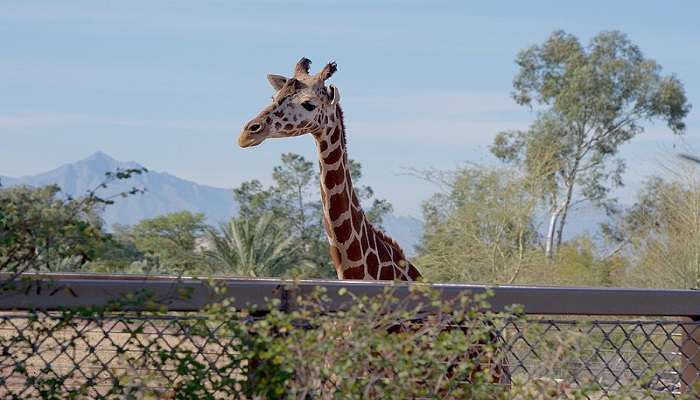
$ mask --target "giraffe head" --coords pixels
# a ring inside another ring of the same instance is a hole
[[[249,147],[258,145],[268,138],[274,138],[298,136],[307,133],[314,133],[321,132],[328,119],[328,115],[332,115],[340,99],[338,89],[332,85],[326,87],[325,82],[337,69],[335,62],[328,63],[317,75],[309,75],[310,60],[303,58],[296,65],[293,78],[289,78],[279,75],[267,75],[268,80],[276,92],[273,98],[272,104],[263,109],[259,114],[245,125],[239,137],[238,142],[241,147]]]

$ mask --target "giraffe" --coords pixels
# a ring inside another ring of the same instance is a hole
[[[346,133],[338,88],[331,84],[326,87],[325,82],[338,70],[335,62],[328,63],[315,75],[309,74],[310,60],[303,57],[295,66],[293,78],[271,74],[266,77],[275,91],[272,104],[266,107],[243,127],[237,142],[243,148],[256,146],[269,138],[284,138],[311,134],[315,140],[319,159],[320,173],[320,189],[323,211],[323,221],[330,248],[330,254],[339,279],[416,281],[423,278],[417,268],[408,261],[401,247],[390,237],[372,225],[363,211],[353,186],[348,164]],[[491,381],[508,385],[510,381],[508,367],[498,362],[491,369]],[[411,328],[400,323],[387,329],[391,333],[397,333]],[[474,348],[469,351],[468,358],[477,358],[478,350]],[[499,340],[494,334],[484,342],[494,342]]]
[[[328,63],[317,75],[309,74],[310,60],[303,58],[296,65],[293,77],[289,78],[279,75],[268,75],[268,80],[276,92],[272,103],[245,125],[238,139],[239,145],[244,148],[258,145],[268,138],[290,137],[311,134],[316,142],[320,168],[320,188],[323,211],[323,221],[330,248],[330,254],[339,279],[416,281],[422,277],[417,268],[409,262],[399,244],[372,224],[364,213],[352,184],[348,163],[346,134],[338,89],[332,84],[326,87],[325,82],[338,69],[335,62]]]

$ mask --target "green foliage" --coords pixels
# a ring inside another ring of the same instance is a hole
[[[212,248],[204,253],[211,270],[228,275],[258,277],[282,276],[290,273],[293,268],[299,268],[303,263],[296,241],[300,240],[293,235],[289,235],[287,227],[274,222],[274,214],[269,213],[260,217],[255,221],[248,219],[231,219],[229,223],[221,226],[220,233],[209,227],[207,234]]]
[[[491,371],[502,362],[502,343],[493,340],[509,316],[490,313],[484,296],[460,296],[449,301],[441,300],[438,292],[416,285],[407,296],[398,297],[391,290],[372,298],[353,296],[343,289],[339,293],[347,304],[343,311],[330,314],[331,301],[321,288],[295,300],[295,312],[279,312],[279,301],[269,303],[270,312],[261,318],[251,320],[249,311],[232,308],[228,299],[212,304],[194,318],[183,318],[175,325],[189,336],[174,346],[165,338],[136,328],[128,339],[110,342],[118,348],[116,364],[130,366],[124,369],[116,369],[117,377],[100,390],[108,392],[104,399],[130,395],[135,398],[163,397],[185,399],[232,398],[341,398],[345,399],[464,398],[484,399],[507,398],[504,386],[493,383]],[[40,339],[62,333],[70,343],[78,338],[66,333],[80,329],[83,319],[68,311],[58,324],[48,323],[40,319],[34,320],[28,329],[37,328]],[[42,379],[30,382],[30,386],[43,388],[58,398],[75,393],[64,384],[71,378],[69,374],[57,374],[50,383]],[[216,367],[191,345],[208,346],[208,352],[218,348]],[[89,324],[98,323],[106,310],[94,309],[80,315],[90,315]],[[149,314],[154,321],[153,329],[172,330],[167,321]],[[13,346],[21,345],[27,337],[13,339]],[[432,317],[416,320],[427,310],[431,310]],[[465,326],[466,329],[445,329],[450,324]],[[79,386],[80,390],[87,392],[90,386]],[[215,292],[223,294],[220,288],[214,287]]]
[[[335,277],[336,273],[329,256],[328,245],[324,230],[322,208],[320,199],[318,173],[313,163],[298,154],[286,153],[281,156],[281,164],[274,167],[272,176],[273,184],[266,189],[258,180],[244,182],[234,190],[234,197],[239,205],[240,224],[243,220],[250,220],[251,225],[268,214],[272,214],[274,222],[285,228],[287,234],[293,238],[293,242],[297,249],[297,254],[307,263],[299,269],[299,265],[289,265],[289,269],[295,269],[286,273],[300,274],[306,277]],[[385,200],[375,198],[371,187],[358,184],[362,176],[361,165],[350,159],[349,167],[358,198],[364,203],[370,203],[365,212],[374,224],[381,224],[382,217],[393,210],[391,205]]]
[[[700,182],[696,171],[688,170],[678,175],[678,180],[668,181],[657,178],[650,179],[640,191],[637,202],[627,210],[618,223],[608,225],[606,231],[609,239],[627,256],[629,265],[626,271],[626,283],[636,286],[675,288],[700,288]]]
[[[106,254],[114,243],[111,237],[103,231],[99,211],[103,207],[112,203],[116,197],[123,197],[143,192],[137,188],[106,198],[99,197],[99,191],[117,180],[127,179],[133,175],[143,173],[144,169],[127,169],[107,173],[104,180],[95,188],[79,199],[60,196],[60,188],[53,185],[39,188],[23,187],[0,188],[0,271],[16,274],[27,271],[45,271],[75,269],[80,269],[86,262],[97,259]]]
[[[341,288],[333,301],[322,288],[295,297],[296,287],[288,287],[294,310],[282,310],[279,300],[270,301],[267,314],[233,307],[223,287],[214,285],[211,290],[220,300],[193,314],[170,313],[148,292],[131,293],[107,305],[46,314],[35,312],[0,320],[3,329],[16,330],[22,334],[0,336],[8,360],[0,390],[9,388],[16,398],[68,399],[75,398],[118,399],[170,398],[175,399],[308,399],[312,398],[349,399],[465,398],[474,399],[610,398],[615,399],[654,398],[659,395],[650,385],[657,383],[660,371],[647,371],[641,376],[616,376],[612,381],[605,371],[584,371],[575,367],[582,362],[601,361],[618,373],[618,350],[628,346],[638,351],[658,352],[663,343],[650,343],[647,334],[640,328],[633,334],[614,329],[593,328],[586,321],[551,329],[552,320],[543,324],[525,321],[520,310],[496,314],[490,311],[487,294],[471,296],[464,293],[448,300],[427,286],[413,285],[403,294],[390,288],[372,297],[357,296]],[[511,353],[527,359],[527,371],[514,371],[509,387],[493,381]],[[120,310],[134,306],[151,310],[137,313]],[[662,334],[657,341],[667,340]]]
[[[356,297],[341,289],[348,303],[344,311],[329,314],[330,298],[321,290],[296,300],[299,307],[291,313],[272,311],[264,324],[252,326],[254,336],[264,338],[259,362],[251,372],[251,380],[257,390],[264,389],[268,398],[341,398],[350,399],[458,398],[491,399],[505,397],[503,386],[494,384],[489,370],[502,361],[498,342],[491,340],[503,325],[503,319],[489,312],[483,297],[460,296],[452,301],[440,300],[438,293],[416,286],[407,297],[396,297],[391,290],[376,298]],[[418,322],[415,318],[427,309],[434,310],[435,314]],[[468,329],[445,329],[449,324],[462,325]],[[297,329],[299,323],[311,325],[313,329]],[[389,335],[388,330],[399,330]]]
[[[661,76],[661,67],[653,60],[645,58],[639,48],[623,34],[615,31],[598,33],[585,48],[575,36],[556,30],[545,43],[521,51],[515,60],[520,69],[514,80],[514,98],[519,105],[541,107],[538,117],[528,131],[502,132],[496,138],[491,149],[494,155],[502,160],[519,166],[531,174],[536,174],[546,179],[542,195],[550,215],[547,237],[546,250],[551,259],[555,248],[561,244],[563,231],[569,209],[580,200],[588,200],[613,212],[616,203],[609,196],[611,190],[621,185],[625,164],[616,157],[620,146],[644,131],[643,122],[659,119],[663,120],[674,134],[682,134],[685,129],[684,119],[691,107],[687,102],[683,86],[675,76]]]
[[[592,238],[584,235],[563,243],[554,259],[548,266],[544,263],[531,271],[526,278],[528,283],[573,286],[590,286],[594,287],[607,286],[620,286],[624,284],[624,270],[627,264],[625,259],[618,257],[605,257],[600,255],[600,250],[595,244]]]
[[[416,263],[421,266],[428,279],[440,281],[481,282],[496,282],[513,283],[535,263],[541,262],[535,220],[537,197],[529,190],[530,184],[523,176],[505,169],[491,169],[472,166],[462,168],[450,173],[432,171],[425,174],[425,178],[440,185],[443,190],[426,201],[423,206],[425,229]]]
[[[195,252],[196,239],[202,236],[205,230],[204,215],[200,213],[195,214],[188,211],[182,211],[167,214],[153,218],[143,220],[120,234],[121,238],[128,237],[127,245],[131,242],[138,251],[152,257],[163,269],[173,271],[195,271],[198,266],[199,258]]]
[[[540,211],[538,206],[542,180],[532,180],[530,176],[510,169],[467,166],[451,172],[429,171],[424,173],[423,177],[438,184],[442,190],[423,204],[425,228],[416,263],[420,265],[428,280],[444,282],[473,282],[506,284],[519,283],[569,285],[610,286],[625,284],[624,271],[628,262],[619,255],[603,256],[592,238],[582,236],[561,244],[558,254],[548,261],[542,251],[540,235],[537,230]]]
[[[101,223],[93,208],[79,201],[59,198],[60,189],[54,185],[41,188],[19,187],[7,188],[0,190],[0,271],[11,272],[30,270],[51,270],[52,263],[74,256],[80,257],[83,262],[96,258],[105,238],[101,230]]]

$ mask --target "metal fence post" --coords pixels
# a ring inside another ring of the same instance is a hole
[[[698,390],[700,386],[700,316],[690,318],[693,323],[684,325],[684,336],[681,348],[681,352],[683,357],[683,362],[681,376],[681,391],[686,394],[694,394],[696,398],[700,398],[700,393]]]

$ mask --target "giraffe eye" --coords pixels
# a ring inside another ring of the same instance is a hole
[[[308,101],[306,101],[301,104],[303,108],[307,110],[308,111],[313,111],[316,107],[317,106]]]

